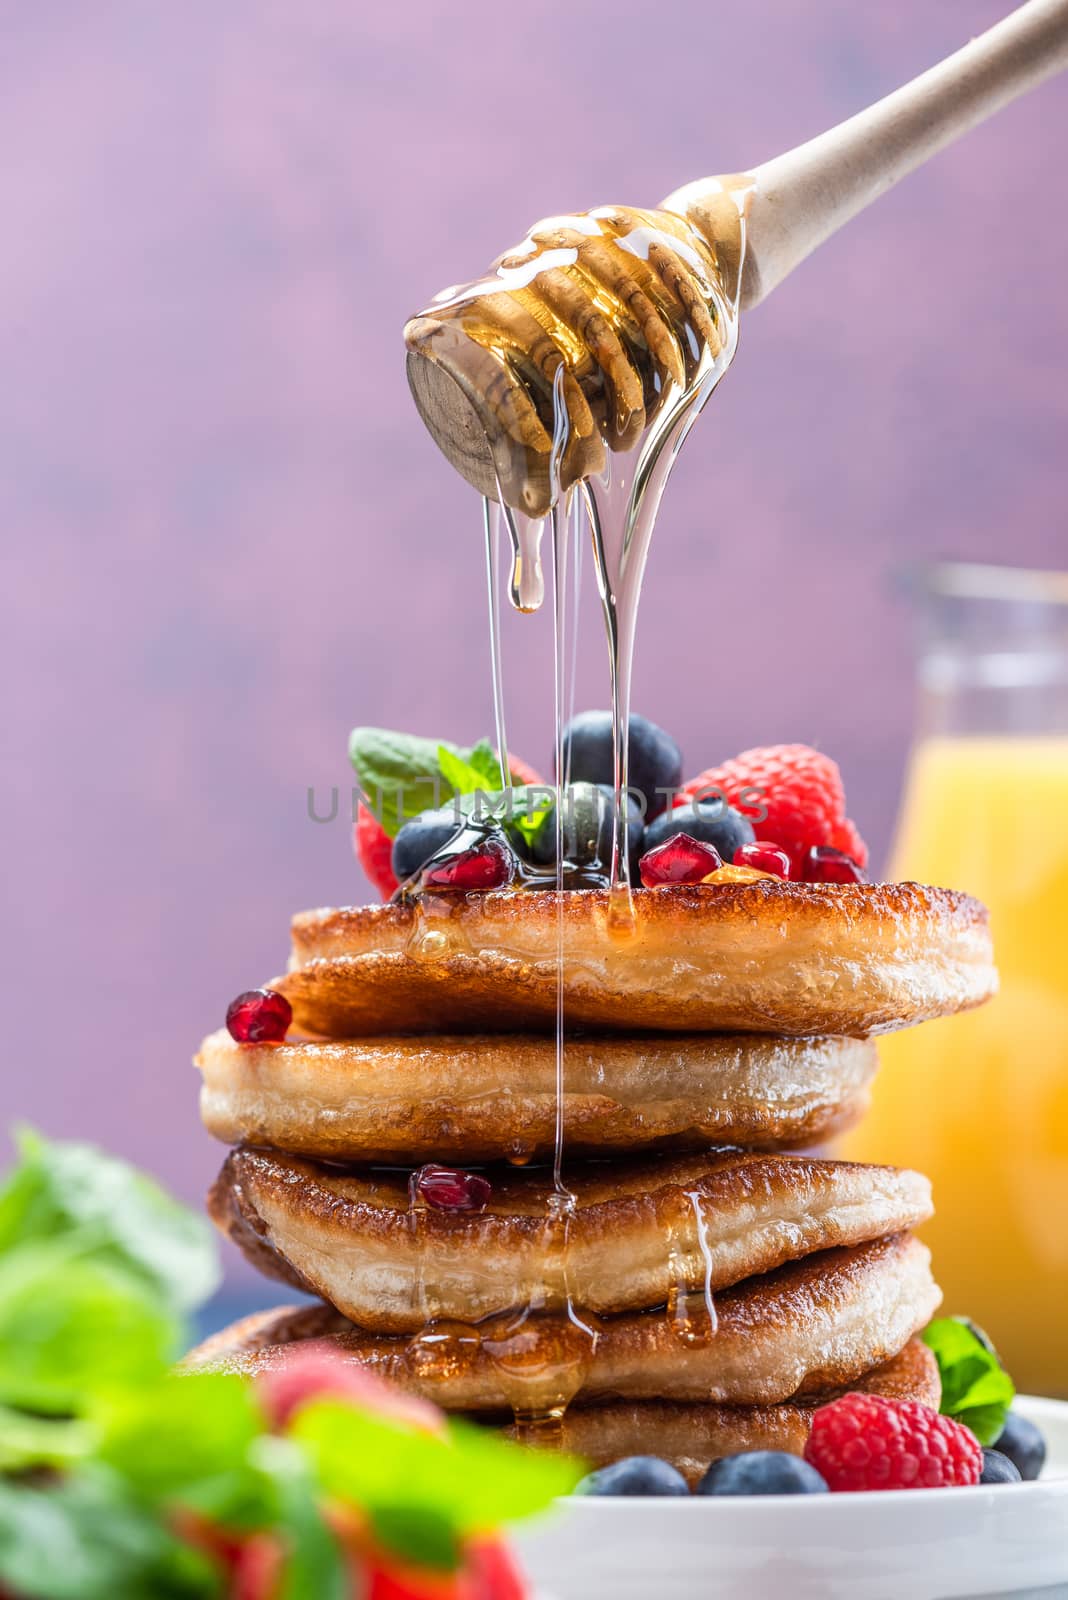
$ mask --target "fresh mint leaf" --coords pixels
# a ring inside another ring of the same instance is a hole
[[[486,1531],[535,1514],[549,1506],[555,1499],[570,1494],[589,1468],[580,1460],[515,1444],[474,1424],[451,1419],[447,1431],[455,1467],[455,1491],[464,1495],[463,1525],[466,1532]]]
[[[461,1563],[461,1550],[452,1521],[449,1517],[428,1507],[415,1509],[399,1506],[379,1507],[371,1520],[376,1543],[404,1559],[407,1563],[428,1569],[446,1572],[455,1571]]]
[[[275,1491],[277,1509],[274,1520],[288,1548],[279,1600],[347,1600],[351,1593],[345,1561],[337,1539],[325,1522],[320,1507],[316,1482],[305,1457],[289,1440],[265,1435],[257,1441],[252,1453],[256,1465]]]
[[[390,837],[394,837],[405,821],[425,810],[441,806],[456,792],[443,776],[439,763],[439,750],[444,748],[457,755],[458,751],[453,745],[379,728],[361,727],[352,731],[349,742],[349,755],[366,803]]]
[[[0,1585],[5,1591],[39,1600],[213,1600],[222,1593],[222,1582],[213,1565],[132,1504],[120,1482],[102,1470],[93,1468],[46,1486],[0,1479]]]
[[[150,1285],[109,1261],[87,1257],[84,1242],[72,1235],[40,1243],[32,1242],[0,1255],[0,1402],[15,1408],[65,1414],[83,1414],[88,1397],[155,1379],[176,1355],[181,1325]]]
[[[439,808],[457,797],[483,791],[500,791],[503,787],[502,765],[490,742],[484,738],[469,749],[462,749],[450,742],[432,740],[381,728],[359,727],[350,734],[349,753],[366,804],[380,822],[388,836],[395,837],[404,822],[426,810]]]
[[[530,845],[555,805],[555,791],[548,785],[515,787],[511,791],[511,807],[510,826]]]
[[[0,1257],[13,1246],[53,1240],[77,1232],[92,1245],[94,1255],[138,1276],[168,1304],[183,1311],[197,1306],[212,1293],[219,1279],[218,1255],[211,1229],[203,1218],[184,1207],[133,1167],[86,1144],[51,1142],[29,1129],[16,1135],[19,1160],[0,1192]]]
[[[585,1469],[568,1458],[525,1449],[470,1425],[451,1423],[440,1433],[417,1432],[377,1415],[359,1412],[333,1401],[308,1404],[295,1418],[290,1434],[307,1452],[321,1487],[328,1494],[366,1508],[373,1518],[399,1510],[433,1518],[452,1529],[458,1539],[531,1514],[571,1491]]]
[[[96,1432],[92,1426],[76,1418],[44,1416],[0,1405],[0,1474],[17,1474],[41,1468],[63,1469],[71,1467],[90,1453],[96,1444]]]
[[[461,755],[445,745],[439,745],[437,753],[438,765],[442,775],[453,794],[465,795],[475,793],[487,787],[482,774]],[[491,787],[500,788],[500,777]]]
[[[100,1432],[99,1458],[129,1482],[133,1494],[152,1503],[178,1498],[216,1520],[237,1526],[258,1525],[266,1520],[259,1505],[264,1491],[249,1463],[249,1452],[266,1427],[252,1385],[239,1375],[197,1372],[185,1374],[169,1373],[151,1386],[108,1395],[94,1412]]]
[[[465,756],[467,764],[471,770],[477,773],[482,787],[496,791],[504,788],[504,777],[500,760],[488,739],[482,739]]]
[[[942,1384],[941,1411],[968,1427],[984,1447],[992,1445],[1001,1432],[1015,1392],[1011,1379],[1001,1366],[995,1352],[984,1343],[963,1319],[943,1318],[931,1322],[921,1336],[937,1358]]]

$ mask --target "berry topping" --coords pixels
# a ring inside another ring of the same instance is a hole
[[[393,842],[371,810],[361,801],[358,806],[357,817],[354,827],[354,846],[357,857],[365,873],[383,900],[388,900],[398,887],[398,881],[391,864]]]
[[[825,1493],[829,1490],[826,1481],[814,1467],[796,1455],[778,1451],[755,1451],[725,1457],[713,1462],[697,1486],[696,1493],[703,1496],[735,1495],[763,1495]]]
[[[831,846],[812,846],[804,863],[804,881],[812,883],[867,883],[866,876],[855,860]]]
[[[410,819],[401,827],[393,840],[391,862],[393,873],[398,882],[404,882],[420,871],[426,863],[446,850],[447,846],[462,832],[465,824],[454,805],[449,804],[437,809],[427,810]]]
[[[578,1483],[575,1494],[588,1496],[688,1496],[690,1491],[686,1480],[677,1469],[665,1461],[651,1456],[635,1456],[622,1459],[589,1474]]]
[[[982,1450],[983,1461],[980,1484],[1020,1483],[1022,1479],[1019,1469],[1007,1456],[994,1449],[987,1448]]]
[[[711,873],[722,867],[721,858],[714,847],[684,833],[678,833],[659,846],[642,856],[639,865],[642,884],[648,888],[674,884],[699,884]]]
[[[413,1201],[420,1200],[433,1209],[444,1211],[479,1212],[486,1207],[492,1192],[491,1184],[484,1176],[435,1164],[427,1164],[413,1173],[410,1180],[410,1190]]]
[[[766,840],[758,840],[740,846],[734,853],[732,860],[734,866],[745,866],[767,874],[785,879],[790,877],[791,864],[789,855],[780,847]]]
[[[466,1549],[468,1570],[472,1584],[472,1600],[528,1600],[527,1586],[513,1556],[503,1539],[484,1536],[469,1542]]]
[[[582,782],[573,784],[564,789],[562,798],[564,862],[573,867],[599,867],[607,874],[611,864],[614,824],[614,791],[611,787]],[[530,856],[538,865],[554,865],[556,858],[556,808],[553,802],[542,819],[530,843]],[[628,799],[628,852],[632,869],[636,864],[643,848],[644,831],[639,803],[631,795]]]
[[[829,845],[853,858],[861,868],[867,864],[867,848],[845,813],[845,797],[839,767],[829,758],[805,745],[781,745],[751,749],[717,767],[711,768],[683,787],[683,797],[698,797],[715,792],[752,819],[762,840],[767,840],[785,849],[791,858],[792,876],[800,878],[810,846]]]
[[[340,1355],[323,1341],[306,1340],[282,1348],[275,1363],[257,1374],[256,1393],[273,1428],[283,1431],[297,1411],[316,1400],[335,1399],[381,1416],[393,1418],[401,1424],[436,1433],[444,1427],[445,1417],[431,1402],[405,1393],[373,1372],[360,1367]]]
[[[645,821],[655,818],[670,802],[669,790],[677,789],[682,777],[682,754],[675,740],[661,728],[638,714],[629,717],[628,787],[636,794],[643,796]],[[574,717],[563,729],[564,766],[570,780],[614,786],[614,755],[611,712],[605,711],[586,711]]]
[[[977,1485],[982,1469],[982,1450],[973,1434],[963,1425],[918,1402],[853,1392],[814,1411],[810,1436],[805,1449],[805,1459],[821,1473],[833,1492]]]
[[[510,882],[515,873],[515,859],[504,844],[493,838],[486,838],[475,845],[428,867],[423,875],[423,885],[428,888],[443,888],[465,891],[489,890],[501,887]]]
[[[1025,1481],[1032,1481],[1038,1478],[1046,1459],[1047,1448],[1044,1436],[1035,1424],[1017,1412],[1009,1411],[1002,1433],[994,1442],[993,1448],[999,1453],[1007,1457],[1016,1467]]]
[[[292,1009],[288,1000],[278,992],[268,989],[260,989],[241,993],[229,1005],[226,1016],[226,1026],[232,1038],[237,1042],[257,1044],[283,1042],[292,1020]]]
[[[690,799],[661,815],[647,827],[645,838],[645,849],[653,849],[679,833],[684,833],[714,847],[724,861],[732,860],[737,850],[754,839],[754,830],[750,820],[721,800],[699,803]]]
[[[533,786],[538,787],[545,787],[545,780],[537,770],[528,763],[508,752],[508,769],[513,787]]]

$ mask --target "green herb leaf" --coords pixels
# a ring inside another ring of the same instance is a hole
[[[968,1427],[983,1446],[991,1446],[1002,1430],[1015,1392],[1011,1379],[1001,1366],[995,1352],[984,1343],[962,1318],[942,1318],[930,1323],[921,1336],[936,1357],[942,1381],[941,1411]]]
[[[494,791],[502,790],[505,786],[501,760],[488,739],[483,739],[465,754],[468,767],[478,775],[482,787]]]
[[[428,1507],[381,1506],[373,1513],[372,1524],[377,1544],[403,1558],[406,1563],[433,1570],[448,1572],[455,1571],[461,1563],[461,1552],[453,1522],[447,1515]]]
[[[545,820],[551,813],[555,804],[555,791],[547,785],[515,787],[511,792],[512,800],[510,826],[530,845],[540,831]]]
[[[35,1600],[191,1600],[211,1600],[222,1593],[222,1581],[211,1563],[175,1538],[161,1523],[148,1518],[130,1501],[119,1481],[100,1469],[93,1468],[45,1487],[0,1479],[0,1586]]]
[[[366,804],[391,838],[396,836],[404,822],[426,810],[440,807],[459,796],[504,789],[500,759],[487,738],[465,750],[449,742],[431,740],[381,728],[359,727],[350,734],[349,753]]]
[[[465,795],[475,793],[486,788],[486,784],[482,775],[477,768],[471,765],[462,755],[445,745],[439,745],[437,754],[439,767],[442,775],[454,794]],[[497,781],[492,787],[501,788],[499,770]]]
[[[160,1302],[150,1286],[109,1262],[84,1257],[77,1236],[24,1245],[0,1257],[0,1401],[12,1407],[54,1413],[81,1414],[89,1397],[156,1378],[176,1354],[181,1327],[172,1311]]]
[[[96,1444],[96,1431],[92,1426],[78,1419],[46,1416],[20,1411],[0,1404],[0,1473],[20,1473],[41,1468],[69,1468],[88,1455]]]
[[[414,1515],[434,1517],[450,1528],[457,1539],[534,1513],[573,1488],[585,1470],[570,1459],[512,1444],[472,1425],[452,1423],[438,1435],[401,1427],[380,1416],[358,1412],[335,1402],[323,1401],[304,1406],[295,1419],[290,1434],[306,1449],[322,1488],[329,1494],[367,1508],[373,1517],[399,1509]]]
[[[264,1486],[250,1462],[250,1451],[266,1426],[251,1383],[239,1375],[206,1373],[168,1374],[149,1387],[106,1396],[94,1413],[100,1430],[99,1458],[128,1481],[132,1494],[152,1504],[177,1500],[213,1519],[235,1527],[259,1527],[270,1521],[271,1511],[264,1509]]]
[[[359,727],[350,734],[349,755],[367,804],[389,836],[394,837],[405,821],[423,811],[442,805],[456,792],[443,776],[439,762],[439,750],[444,748],[459,756],[455,746],[379,728]]]
[[[351,1593],[346,1566],[338,1540],[324,1521],[317,1495],[317,1485],[306,1459],[290,1440],[265,1435],[253,1446],[252,1459],[274,1488],[277,1502],[276,1520],[287,1550],[280,1600],[347,1600]]]
[[[16,1138],[20,1160],[0,1191],[0,1256],[16,1244],[59,1239],[77,1231],[92,1247],[92,1254],[138,1276],[174,1308],[191,1309],[213,1293],[219,1278],[218,1257],[212,1233],[205,1220],[181,1205],[136,1169],[85,1144],[49,1142],[34,1131],[22,1130]]]

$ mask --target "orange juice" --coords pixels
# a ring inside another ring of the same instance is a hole
[[[881,1042],[882,1063],[870,1116],[845,1144],[849,1156],[913,1166],[932,1177],[937,1216],[922,1232],[933,1249],[935,1274],[945,1291],[945,1311],[969,1315],[989,1331],[1020,1390],[1068,1395],[1068,735],[1021,737],[999,735],[926,738],[914,754],[891,877],[965,889],[989,905],[1001,986],[999,996],[978,1011],[904,1031]]]

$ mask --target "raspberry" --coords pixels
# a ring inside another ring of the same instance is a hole
[[[918,1402],[854,1392],[815,1410],[804,1458],[822,1474],[833,1492],[852,1492],[870,1490],[971,1486],[979,1483],[983,1461],[982,1450],[973,1434],[963,1425]]]
[[[845,815],[845,796],[839,768],[833,760],[805,745],[781,745],[751,749],[688,782],[680,792],[675,804],[683,804],[701,791],[719,791],[733,807],[752,820],[760,838],[785,849],[791,860],[791,877],[801,879],[809,848],[826,844],[852,857],[861,868],[867,864],[868,849],[853,824]],[[765,819],[758,818],[761,808],[767,812]]]
[[[362,801],[358,805],[357,819],[354,828],[354,846],[357,857],[365,873],[384,900],[388,900],[398,888],[398,881],[391,867],[392,841],[379,821]]]
[[[545,787],[545,780],[534,768],[521,759],[516,757],[509,752],[508,759],[508,766],[514,787],[526,786]]]
[[[325,1341],[308,1340],[285,1348],[275,1365],[262,1371],[256,1379],[257,1396],[271,1426],[283,1431],[300,1407],[318,1400],[335,1400],[423,1431],[438,1432],[444,1424],[444,1416],[432,1404],[416,1396],[406,1394],[372,1372],[360,1368],[348,1361]]]

